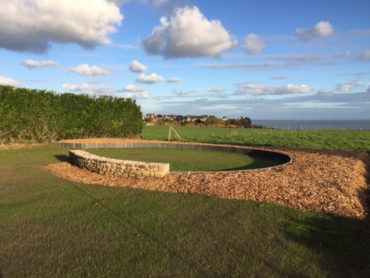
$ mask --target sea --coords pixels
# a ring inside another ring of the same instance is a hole
[[[261,125],[269,128],[284,129],[292,129],[297,130],[295,129],[310,130],[370,130],[370,120],[252,120],[252,124],[257,125]]]

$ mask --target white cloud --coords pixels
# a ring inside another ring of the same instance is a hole
[[[222,24],[219,20],[209,20],[202,14],[198,8],[194,6],[175,10],[169,21],[165,16],[160,19],[161,25],[155,26],[151,35],[143,41],[143,47],[149,54],[158,55],[162,55],[166,58],[193,57],[219,57],[222,52],[233,47],[236,43],[228,32],[224,28]]]
[[[134,99],[134,95],[131,93],[125,93],[127,94],[123,95],[123,98],[129,98]]]
[[[81,0],[77,1],[73,0],[54,1],[48,0],[21,0],[13,1],[1,0],[0,19],[0,47],[11,50],[20,51],[45,52],[50,48],[50,42],[65,43],[76,43],[88,48],[92,48],[102,44],[108,44],[112,41],[107,37],[112,33],[116,31],[116,26],[121,24],[123,17],[118,6],[113,3],[103,0]]]
[[[38,68],[53,67],[59,67],[59,64],[52,60],[42,61],[30,60],[30,59],[23,62],[22,65],[30,69]]]
[[[151,97],[150,93],[146,91],[142,91],[140,95],[142,99],[150,99]]]
[[[87,83],[83,83],[79,85],[75,85],[67,83],[64,83],[62,86],[63,89],[66,90],[74,92],[80,92],[85,93],[89,95],[111,95],[116,92],[112,89],[104,86],[97,86]]]
[[[139,61],[135,60],[130,64],[129,69],[131,71],[137,73],[142,73],[147,71],[148,67],[140,63]]]
[[[20,85],[20,82],[17,80],[10,78],[2,76],[0,76],[0,85],[11,86],[16,87]]]
[[[266,45],[262,37],[256,34],[252,33],[247,36],[245,40],[245,48],[249,54],[257,54],[262,52],[266,46]]]
[[[77,67],[68,69],[68,71],[71,71],[81,75],[90,76],[104,75],[108,75],[110,72],[107,70],[97,66],[90,66],[87,64],[82,64],[78,66]]]
[[[316,24],[314,28],[310,29],[297,29],[296,34],[300,40],[309,40],[319,38],[325,38],[330,36],[334,34],[334,29],[332,24],[326,21],[321,21]]]
[[[151,98],[151,94],[145,90],[141,91],[136,91],[128,92],[122,96],[125,98],[129,98],[136,99],[138,98],[141,99],[149,99]],[[133,93],[137,93],[137,92],[141,93],[138,95]]]
[[[211,87],[210,86],[207,90],[209,91],[207,92],[219,93],[223,93],[227,90],[225,88]]]
[[[157,73],[153,73],[150,75],[141,74],[139,77],[136,78],[136,82],[141,83],[152,84],[165,81],[165,80],[162,76],[155,74]]]
[[[336,89],[337,91],[346,92],[353,90],[355,88],[361,87],[362,85],[363,84],[357,81],[350,81],[350,82],[343,84],[339,84]]]
[[[136,87],[135,85],[129,84],[131,85],[128,85],[123,88],[123,92],[143,92],[147,90],[144,88]]]
[[[182,80],[181,79],[177,77],[174,77],[172,78],[168,80],[167,79],[167,83],[180,83]]]
[[[286,86],[282,87],[274,87],[261,84],[253,83],[248,83],[241,86],[236,90],[236,94],[240,95],[250,93],[253,95],[277,95],[298,94],[303,94],[312,92],[314,90],[313,88],[309,86],[304,84],[300,85],[296,85],[290,84]]]

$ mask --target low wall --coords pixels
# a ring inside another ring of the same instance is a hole
[[[169,168],[170,168],[168,163],[151,163],[135,161],[123,160],[107,158],[94,155],[82,150],[70,150],[69,153],[69,157],[70,163],[84,169],[104,175],[109,175],[121,177],[133,177],[137,178],[144,177],[163,177],[169,173]]]

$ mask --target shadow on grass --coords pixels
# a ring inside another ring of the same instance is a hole
[[[287,228],[286,235],[292,240],[298,243],[306,246],[318,253],[322,254],[322,268],[327,269],[335,277],[368,277],[370,266],[370,259],[369,255],[370,245],[370,237],[368,219],[362,220],[358,220],[347,218],[325,218],[313,217],[299,221],[292,221]]]
[[[69,157],[66,155],[54,155],[54,157],[58,160],[62,162],[67,162],[69,161]]]
[[[359,193],[360,197],[363,201],[367,209],[367,215],[365,219],[359,219],[340,217],[313,217],[300,220],[294,219],[289,223],[286,231],[286,235],[295,242],[302,244],[322,254],[322,266],[330,271],[333,277],[369,277],[370,270],[370,187]],[[367,183],[369,186],[370,178],[370,159],[366,158],[367,171]]]

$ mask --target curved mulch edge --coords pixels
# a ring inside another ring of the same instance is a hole
[[[264,201],[294,208],[346,217],[350,217],[364,219],[367,214],[366,197],[365,192],[368,187],[366,180],[366,165],[364,161],[368,157],[355,154],[334,152],[330,151],[309,151],[272,148],[263,148],[247,147],[251,149],[263,149],[285,153],[293,158],[293,162],[289,165],[268,169],[263,169],[255,171],[235,172],[172,173],[161,179],[153,178],[136,179],[132,178],[122,178],[100,175],[86,170],[80,169],[65,162],[48,165],[47,167],[54,175],[67,180],[80,183],[127,187],[170,192],[195,193],[204,194],[230,199]],[[68,140],[62,142],[105,143],[115,143],[132,141],[139,142],[145,142],[144,140],[110,139],[90,139]]]

